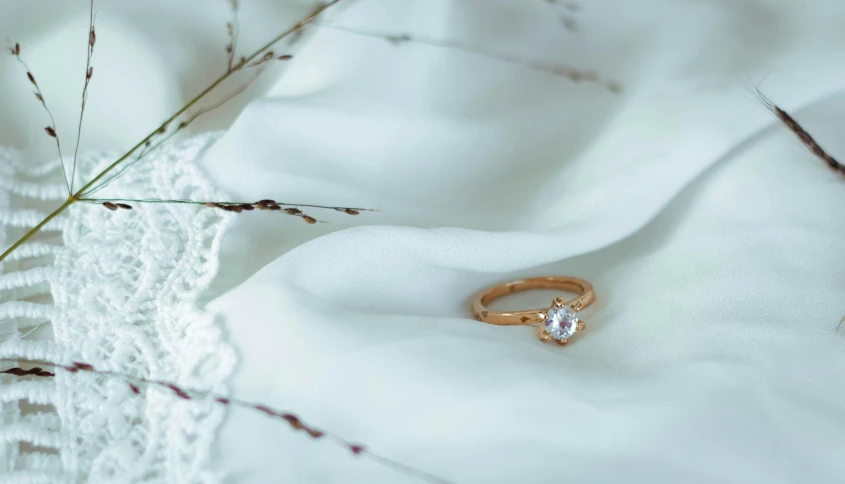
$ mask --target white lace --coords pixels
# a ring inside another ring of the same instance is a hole
[[[99,368],[224,392],[223,382],[233,369],[235,357],[212,318],[197,308],[197,300],[216,274],[218,248],[229,214],[193,205],[133,204],[134,210],[110,211],[99,205],[78,202],[52,223],[35,240],[21,247],[0,268],[0,357],[29,358],[88,362]],[[57,372],[56,378],[24,378],[0,375],[0,481],[8,483],[216,483],[209,460],[212,437],[224,414],[222,408],[209,402],[176,400],[171,394],[151,389],[134,396],[125,383],[90,374]],[[26,228],[33,225],[67,196],[58,163],[28,168],[16,151],[0,148],[0,246],[5,247]],[[124,198],[219,199],[191,161],[216,137],[208,134],[156,152],[113,183],[107,190]],[[85,160],[82,179],[87,179],[114,159],[101,156]],[[44,323],[52,325],[53,340],[34,339],[26,334]]]

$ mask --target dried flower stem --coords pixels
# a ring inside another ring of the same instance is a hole
[[[221,107],[242,93],[257,80],[262,71],[259,69],[250,80],[220,101],[208,107],[200,109],[189,117],[179,123],[176,128],[168,133],[163,139],[153,142],[154,140],[149,140],[139,154],[131,161],[123,165],[119,171],[113,174],[99,185],[80,195],[80,197],[87,198],[106,187],[112,182],[134,166],[134,165],[166,143],[178,133],[185,129],[198,118]],[[159,131],[157,135],[164,135],[163,131]]]
[[[226,47],[228,66],[228,71],[232,71],[235,67],[235,62],[239,32],[239,0],[230,0],[230,2],[232,13],[232,21],[227,24],[227,31],[229,39],[229,42]]]
[[[387,33],[362,30],[334,24],[318,23],[319,27],[340,31],[356,35],[386,40],[397,46],[406,43],[416,43],[438,48],[452,49],[486,57],[498,61],[516,65],[529,69],[561,77],[565,77],[575,82],[589,82],[594,83],[613,93],[620,93],[622,88],[619,83],[615,81],[602,80],[595,71],[585,71],[570,67],[521,58],[515,55],[491,52],[464,42],[427,38],[416,34],[412,35],[407,33]]]
[[[133,199],[111,198],[99,199],[101,198],[81,198],[77,201],[86,202],[93,202],[97,203],[110,202],[145,203],[178,204],[190,204],[208,206],[213,204],[224,205],[252,205],[261,202],[220,202],[198,201],[182,199]],[[321,205],[285,203],[270,201],[275,205],[290,207],[300,207],[342,211],[352,210],[360,212],[364,211],[373,212],[377,212],[378,210],[364,208],[325,206]]]
[[[825,151],[807,131],[789,114],[775,104],[758,90],[757,95],[764,104],[781,122],[784,125],[797,136],[802,143],[818,158],[824,162],[830,170],[842,176],[845,176],[845,166]]]
[[[104,198],[79,198],[79,202],[97,203],[112,211],[121,209],[132,210],[132,206],[127,203],[162,204],[188,204],[220,209],[225,211],[239,213],[256,210],[267,211],[277,211],[289,215],[298,217],[310,224],[318,223],[318,220],[303,212],[300,207],[339,211],[349,215],[358,215],[363,211],[374,212],[378,210],[359,208],[301,204],[280,203],[270,199],[266,199],[255,202],[205,201],[198,201],[183,199],[126,199]]]
[[[9,53],[15,57],[18,62],[22,65],[26,72],[28,79],[35,89],[35,97],[40,103],[50,119],[50,126],[45,128],[45,132],[51,137],[55,139],[59,158],[62,166],[63,177],[67,187],[69,195],[72,191],[71,186],[68,179],[66,166],[63,158],[60,141],[57,131],[56,123],[52,112],[47,105],[45,98],[31,70],[28,65],[21,56],[21,48],[19,43],[16,43],[8,48]]]
[[[96,35],[94,25],[95,14],[94,11],[94,0],[90,0],[89,13],[89,21],[88,40],[87,57],[84,83],[76,143],[72,165],[72,172],[70,182],[69,194],[72,194],[75,181],[75,176],[80,143],[83,120],[88,94],[88,89],[93,73],[93,68],[91,64],[94,46],[96,42]]]
[[[226,72],[214,81],[210,85],[181,108],[158,128],[153,131],[127,152],[107,167],[81,188],[70,196],[68,200],[32,229],[25,234],[0,256],[0,263],[11,253],[37,233],[46,223],[54,218],[75,202],[98,182],[123,163],[155,136],[161,132],[165,131],[170,124],[193,107],[232,75],[236,70]],[[315,9],[309,14],[290,28],[278,35],[245,59],[246,63],[253,61],[261,56],[275,44],[290,35],[298,31],[312,21],[324,11],[340,2],[342,0],[331,0]]]
[[[93,365],[81,362],[75,362],[64,364],[48,361],[0,358],[3,364],[34,366],[27,369],[16,366],[0,371],[0,374],[8,374],[17,376],[54,377],[54,373],[43,370],[45,366],[75,374],[82,372],[94,374],[125,382],[133,394],[140,395],[143,387],[154,387],[165,391],[182,400],[210,400],[227,407],[239,407],[259,412],[269,417],[284,421],[294,430],[303,432],[314,440],[324,439],[330,440],[347,449],[355,455],[366,456],[385,466],[428,482],[443,484],[448,484],[449,481],[429,473],[375,453],[363,445],[352,442],[334,433],[317,428],[306,423],[294,413],[277,410],[266,404],[250,402],[205,390],[185,387],[171,382],[143,378],[112,371],[96,369]]]

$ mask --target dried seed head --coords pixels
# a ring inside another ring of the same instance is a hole
[[[36,92],[35,95],[36,99],[43,103],[44,103],[44,99],[42,95],[40,93]]]
[[[285,420],[295,429],[302,429],[303,425],[299,418],[292,414],[282,414],[281,417]]]
[[[31,72],[27,72],[27,76],[30,81],[32,84],[37,86],[37,83],[32,73]]]
[[[72,362],[73,366],[78,369],[86,371],[93,371],[94,367],[90,364],[81,362]]]
[[[269,407],[265,405],[255,405],[254,407],[255,409],[264,413],[271,416],[277,416],[278,414],[276,411]]]
[[[350,445],[349,448],[355,455],[359,455],[366,449],[361,445]]]
[[[222,208],[218,203],[214,202],[209,202],[205,204],[206,207],[213,208]]]
[[[132,206],[129,205],[124,203],[116,203],[117,207],[122,208],[120,209],[132,210]]]
[[[93,48],[96,42],[96,34],[94,29],[92,28],[89,34],[89,44],[91,48]]]
[[[300,209],[296,208],[288,208],[284,209],[284,212],[290,215],[302,215],[303,212]]]
[[[272,210],[274,206],[278,206],[274,200],[268,199],[264,199],[254,203],[256,204],[253,205],[262,210]]]
[[[54,138],[57,138],[57,134],[54,128],[49,126],[47,127],[45,127],[45,132],[50,136]]]
[[[0,371],[0,373],[5,374],[9,374],[17,376],[27,376],[50,377],[55,376],[54,373],[49,372],[39,367],[31,368],[27,370],[19,367],[15,367]]]
[[[131,383],[129,383],[130,390],[135,394],[140,394],[141,392],[139,387]]]
[[[86,76],[89,81],[92,78],[93,74],[93,67],[89,67],[88,71]]]
[[[103,202],[102,205],[112,211],[118,210],[118,206],[115,204],[111,202]]]
[[[318,439],[324,436],[324,432],[314,429],[308,429],[307,433],[313,438]]]
[[[167,387],[178,397],[183,399],[190,400],[191,398],[189,394],[177,386],[173,384],[167,384]]]
[[[303,215],[302,217],[304,221],[308,223],[309,224],[316,224],[317,222],[317,220],[312,217],[307,215]]]
[[[255,207],[253,205],[249,204],[241,204],[239,205],[238,205],[241,209],[246,211],[250,211],[254,210]]]
[[[277,59],[284,61],[292,60],[293,56],[289,54],[284,54],[286,55],[282,55]]]

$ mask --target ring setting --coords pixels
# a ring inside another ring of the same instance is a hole
[[[569,340],[578,331],[583,331],[586,327],[586,323],[580,320],[577,315],[577,310],[575,305],[566,305],[562,298],[556,298],[549,309],[543,313],[537,315],[543,319],[543,323],[538,332],[538,337],[544,342],[555,341],[562,345],[568,344]]]
[[[585,330],[587,324],[579,318],[579,312],[594,302],[595,296],[592,285],[585,280],[567,276],[547,276],[519,280],[493,286],[478,293],[472,298],[472,309],[474,317],[481,322],[496,325],[528,325],[536,327],[536,335],[542,342],[555,342],[561,345],[567,345],[576,334]],[[556,297],[548,308],[506,312],[494,312],[486,306],[494,300],[510,294],[536,289],[553,289],[577,294],[578,298],[568,301],[561,297]]]

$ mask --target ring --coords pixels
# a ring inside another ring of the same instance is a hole
[[[550,276],[525,279],[497,285],[477,293],[472,300],[472,309],[474,317],[481,322],[497,325],[538,325],[537,338],[547,342],[553,340],[562,345],[567,344],[577,331],[583,331],[587,325],[577,317],[577,313],[594,302],[595,296],[592,285],[587,280],[564,276]],[[561,297],[556,297],[548,308],[510,312],[495,312],[488,309],[487,304],[506,295],[536,289],[556,289],[577,294],[578,298],[568,301]]]

